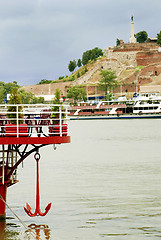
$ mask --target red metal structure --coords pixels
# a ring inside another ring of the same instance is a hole
[[[67,106],[61,105],[54,106],[55,112],[52,111],[54,105],[42,105],[23,105],[23,112],[19,112],[19,105],[15,105],[16,111],[8,113],[8,105],[0,105],[0,197],[4,200],[3,202],[0,198],[0,218],[5,218],[5,211],[6,207],[4,202],[6,201],[7,188],[12,185],[18,182],[17,175],[17,168],[27,157],[33,153],[35,153],[35,158],[37,162],[37,188],[36,205],[36,209],[34,213],[31,212],[31,208],[28,203],[25,210],[29,216],[38,216],[36,215],[44,216],[49,210],[51,206],[51,203],[47,206],[44,213],[40,210],[39,182],[39,150],[43,147],[50,144],[55,144],[70,143],[70,136],[68,135],[67,116],[68,115]]]

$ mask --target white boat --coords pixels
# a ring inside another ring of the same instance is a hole
[[[157,113],[161,113],[161,97],[159,93],[143,93],[136,97],[134,102],[133,113],[136,114],[140,114]]]
[[[69,111],[70,113],[70,118],[71,120],[80,119],[118,119],[139,118],[161,118],[161,96],[157,93],[141,93],[140,95],[135,97],[136,98],[132,100],[116,101],[117,100],[111,101],[101,101],[97,104],[89,105],[86,103],[84,103],[78,106],[71,106]]]
[[[146,100],[144,101],[153,100],[157,100],[161,101],[161,97],[160,93],[152,92],[149,93],[147,92],[143,93],[140,93],[140,95],[138,95],[134,97],[133,96],[133,101],[137,101],[141,100],[139,101],[144,100],[142,101]]]

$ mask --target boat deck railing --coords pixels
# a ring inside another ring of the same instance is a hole
[[[39,137],[62,136],[68,136],[68,128],[67,124],[68,116],[68,105],[39,104],[31,104],[27,105],[27,104],[21,105],[23,104],[15,105],[5,104],[0,106],[0,137]]]

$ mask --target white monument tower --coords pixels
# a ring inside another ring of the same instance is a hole
[[[134,28],[133,15],[131,18],[131,36],[129,40],[129,43],[136,43],[136,39],[134,35]]]

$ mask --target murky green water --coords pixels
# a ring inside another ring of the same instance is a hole
[[[135,120],[118,120],[74,121],[70,122],[71,144],[58,145],[56,152],[51,145],[41,150],[40,171],[41,183],[41,210],[43,211],[48,203],[52,201],[52,208],[46,217],[29,218],[24,211],[23,208],[27,202],[31,205],[33,212],[35,208],[35,161],[32,156],[24,161],[24,168],[19,167],[19,177],[20,183],[8,189],[8,204],[27,226],[31,225],[32,231],[43,239],[62,240],[95,240],[100,239],[121,240],[134,240],[157,239],[161,238],[161,120]],[[1,231],[1,239],[34,239],[26,230],[13,214],[7,208],[7,216],[12,218],[0,225]]]

